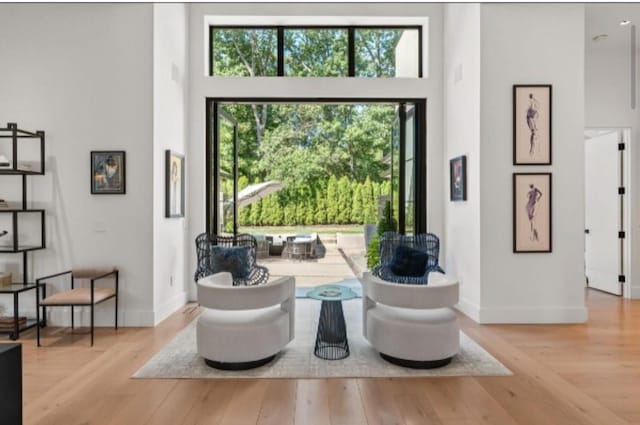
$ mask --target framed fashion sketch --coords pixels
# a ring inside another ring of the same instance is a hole
[[[552,85],[513,85],[513,165],[550,165],[552,161]]]
[[[170,150],[166,150],[165,155],[165,217],[169,218],[180,217],[184,217],[184,206],[185,202],[184,193],[184,156]]]
[[[552,253],[552,173],[513,173],[513,252],[518,253]]]
[[[126,182],[125,151],[91,151],[91,194],[126,194]]]
[[[450,201],[467,201],[466,178],[466,155],[465,155],[450,159]]]

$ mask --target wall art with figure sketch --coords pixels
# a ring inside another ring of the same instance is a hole
[[[165,217],[169,218],[180,217],[184,217],[185,199],[184,194],[185,188],[184,175],[184,156],[170,150],[165,150]]]
[[[513,165],[550,165],[552,161],[552,85],[513,85]]]
[[[552,251],[552,178],[551,173],[513,173],[513,245],[513,250],[517,253],[548,253]]]

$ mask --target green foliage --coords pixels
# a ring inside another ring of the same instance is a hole
[[[367,268],[371,269],[378,265],[380,260],[379,254],[380,236],[374,236],[371,240],[368,247],[367,252]]]
[[[398,225],[397,221],[392,215],[391,207],[391,203],[388,201],[386,201],[382,216],[378,224],[377,230],[378,236],[382,236],[383,233],[389,231],[397,231]]]
[[[364,214],[363,207],[363,195],[362,197],[363,189],[363,185],[354,181],[351,184],[352,202],[351,206],[350,223],[362,223]]]
[[[281,181],[284,187],[281,191],[239,210],[239,225],[291,225],[375,223],[378,219],[378,205],[380,197],[389,195],[391,185],[388,180],[389,156],[397,106],[390,104],[253,104],[220,104],[220,109],[232,116],[237,123],[238,184],[241,190],[250,182]],[[271,76],[277,74],[277,35],[274,29],[216,29],[213,33],[213,75]],[[342,29],[318,29],[303,31],[289,28],[285,32],[285,74],[295,76],[339,76],[347,74],[347,33]],[[400,30],[392,29],[356,30],[358,42],[356,62],[358,75],[377,76],[393,76],[395,72],[395,46],[401,34]],[[225,199],[232,195],[229,184],[233,161],[233,126],[222,118],[219,122],[220,166],[228,174],[223,177]]]
[[[338,223],[338,214],[339,210],[338,199],[338,181],[333,174],[329,179],[327,185],[327,193],[326,197],[327,201],[327,206],[326,221],[333,224]]]

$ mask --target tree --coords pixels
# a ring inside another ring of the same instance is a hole
[[[326,220],[327,224],[334,224],[338,223],[339,204],[338,191],[338,181],[335,176],[332,175],[328,180],[327,189],[327,207]]]
[[[396,111],[395,105],[375,104],[350,105],[340,104],[256,104],[220,103],[219,108],[237,120],[237,147],[239,176],[249,181],[279,180],[287,186],[280,193],[239,211],[240,224],[293,224],[366,222],[371,220],[372,211],[376,216],[380,185],[386,168],[384,159],[388,154]],[[215,28],[212,34],[213,75],[272,76],[277,74],[277,31],[272,29]],[[285,75],[300,76],[341,76],[347,73],[347,33],[344,29],[286,29],[284,35],[285,53]],[[356,30],[356,71],[359,76],[393,76],[395,72],[395,46],[404,30],[392,29]],[[223,171],[230,172],[233,168],[233,128],[223,119],[219,121],[220,165]],[[347,178],[351,185],[337,184]]]
[[[350,181],[346,176],[342,176],[338,182],[338,213],[335,221],[339,224],[345,224],[349,223],[351,214],[351,192]]]
[[[360,224],[364,223],[363,222],[364,213],[363,209],[364,205],[363,200],[363,184],[354,181],[351,186],[352,200],[350,220],[351,223]]]

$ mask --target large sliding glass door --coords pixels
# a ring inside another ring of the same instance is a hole
[[[393,218],[399,232],[406,234],[422,233],[427,231],[426,226],[426,102],[422,100],[401,101],[388,99],[379,100],[363,99],[311,99],[306,101],[302,99],[273,100],[267,99],[208,99],[207,104],[208,126],[207,133],[207,232],[219,234],[230,233],[238,233],[238,125],[234,118],[223,110],[224,103],[278,103],[285,104],[301,103],[380,104],[395,105],[395,119],[389,137],[389,151],[379,160],[388,165],[388,170],[384,173],[385,179],[390,179],[390,193],[381,193],[378,213],[385,211],[384,204],[390,202],[390,208],[385,209]]]
[[[424,112],[418,111],[423,105],[415,103],[401,103],[397,106],[395,119],[391,137],[390,150],[391,208],[391,213],[400,233],[409,234],[420,233],[426,231],[426,158],[424,144],[424,140],[420,137],[421,131],[418,117]]]

